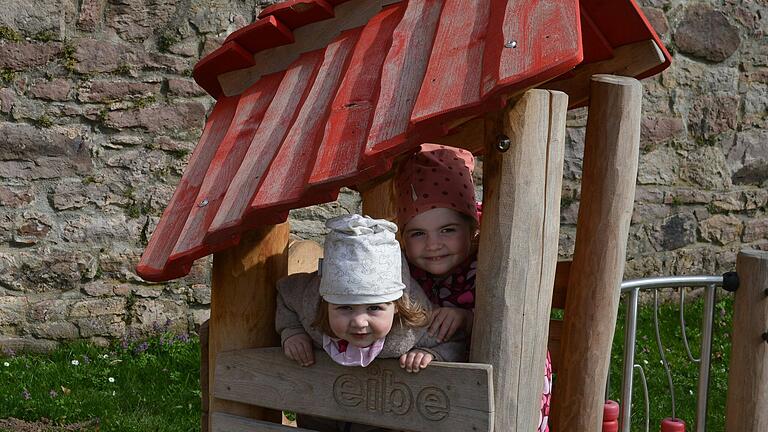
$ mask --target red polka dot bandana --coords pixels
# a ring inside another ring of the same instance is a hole
[[[397,197],[397,213],[398,223],[401,228],[416,215],[435,208],[448,208],[470,216],[479,222],[476,205],[472,173],[474,166],[474,157],[469,151],[435,144],[422,144],[416,153],[401,164],[395,181]]]

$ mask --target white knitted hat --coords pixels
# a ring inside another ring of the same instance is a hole
[[[396,300],[402,296],[405,286],[402,281],[401,249],[395,238],[396,225],[388,221],[354,214],[329,219],[325,224],[331,231],[326,235],[322,265],[319,292],[325,301],[334,304],[367,304],[388,302]]]

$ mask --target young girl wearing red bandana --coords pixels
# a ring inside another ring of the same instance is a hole
[[[480,219],[479,206],[476,202],[472,172],[474,168],[474,157],[469,151],[433,144],[423,144],[413,155],[402,163],[395,178],[397,220],[412,275],[418,282],[434,306],[428,331],[439,340],[449,340],[459,328],[470,334],[474,317],[475,293],[475,280],[477,264],[477,240]],[[552,381],[551,362],[547,352],[540,418],[538,432],[549,432],[548,421]]]

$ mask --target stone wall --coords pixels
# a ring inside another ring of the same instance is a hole
[[[210,259],[199,260],[189,276],[166,284],[148,284],[135,274],[134,267],[178,181],[213,101],[190,78],[194,62],[218,46],[229,33],[249,23],[269,1],[211,0],[5,0],[0,25],[0,347],[46,349],[63,340],[83,338],[99,343],[131,333],[142,334],[168,320],[177,331],[191,330],[208,316]],[[671,69],[646,82],[639,185],[630,240],[627,276],[664,274],[717,273],[732,269],[737,249],[746,245],[767,250],[768,108],[768,7],[764,2],[727,0],[641,0],[641,5],[676,59]],[[562,206],[561,257],[567,257],[573,249],[586,112],[576,110],[569,118],[567,161]],[[359,209],[359,198],[346,190],[336,203],[295,211],[290,215],[294,231],[299,237],[321,239],[324,218]]]

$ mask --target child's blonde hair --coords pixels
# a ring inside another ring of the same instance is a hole
[[[396,318],[402,327],[425,327],[429,322],[429,318],[428,313],[425,307],[415,302],[409,297],[407,293],[403,293],[402,297],[393,302],[396,309]],[[336,336],[330,326],[328,309],[330,304],[321,298],[317,308],[316,318],[311,325],[329,336]]]

